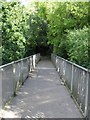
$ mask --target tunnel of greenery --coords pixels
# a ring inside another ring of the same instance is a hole
[[[23,5],[19,2],[2,2],[2,11],[1,9],[2,15],[2,20],[0,23],[0,25],[2,29],[2,44],[0,44],[0,61],[2,58],[2,64],[5,64],[18,59],[32,55],[32,54],[40,52],[42,56],[43,55],[49,55],[52,53],[54,53],[64,58],[74,62],[78,64],[87,68],[90,68],[90,35],[89,37],[90,30],[90,26],[89,19],[90,21],[89,8],[89,2],[35,2],[31,3],[26,6]]]

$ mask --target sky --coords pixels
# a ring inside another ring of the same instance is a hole
[[[25,5],[26,5],[34,0],[20,0],[21,3]]]
[[[16,1],[20,1],[23,5],[27,5],[29,3],[33,1],[34,0],[14,0]],[[8,2],[13,1],[11,0],[5,0]]]
[[[47,1],[50,2],[89,2],[89,0],[37,0],[35,1],[43,2]],[[19,1],[24,5],[27,5],[29,3],[34,1],[35,0],[17,0]],[[8,1],[13,1],[11,0],[5,0]],[[16,1],[18,1],[16,0],[14,0]]]

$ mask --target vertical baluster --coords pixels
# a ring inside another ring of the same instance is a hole
[[[88,94],[89,90],[88,92],[89,88],[89,73],[87,71],[87,77],[86,84],[86,88],[85,101],[85,106],[84,117],[86,118],[88,115],[88,102],[89,92]]]

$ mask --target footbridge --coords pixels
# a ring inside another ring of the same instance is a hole
[[[56,55],[52,54],[50,58],[45,57],[41,57],[40,54],[36,54],[26,58],[18,60],[8,64],[0,66],[0,117],[3,118],[83,118],[90,119],[90,71],[76,64],[62,58]]]

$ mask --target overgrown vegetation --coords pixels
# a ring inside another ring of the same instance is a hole
[[[24,12],[25,8],[24,7],[19,4],[21,3],[11,2],[12,3],[3,2],[2,9],[2,59],[3,63],[11,62],[12,60],[16,60],[21,58],[24,57],[25,53],[26,36],[28,34],[26,34],[28,29],[28,25],[26,20],[28,19],[26,13]]]
[[[2,21],[0,25],[2,26],[2,45],[0,48],[1,51],[2,49],[2,62],[3,64],[28,56],[37,52],[39,51],[36,48],[40,49],[42,45],[42,50],[48,46],[51,46],[48,48],[52,48],[52,52],[58,55],[85,67],[90,68],[90,47],[89,36],[90,28],[89,30],[90,25],[89,20],[88,20],[90,16],[88,14],[89,7],[89,3],[87,2],[38,2],[34,2],[31,6],[25,7],[18,2],[2,2]]]
[[[76,30],[76,29],[72,31],[68,31],[67,38],[67,46],[68,44],[67,48],[68,54],[68,59],[85,67],[86,65],[87,67],[89,63],[88,62],[88,30],[90,30],[86,27],[82,28],[84,29],[80,29]]]

